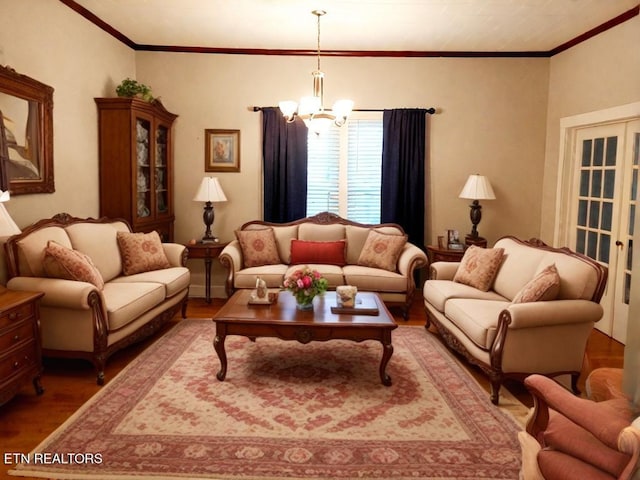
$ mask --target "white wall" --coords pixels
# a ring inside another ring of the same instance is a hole
[[[59,2],[43,0],[29,0],[11,1],[3,0],[0,15],[0,64],[11,67],[20,73],[31,77],[54,88],[54,159],[55,193],[14,196],[6,207],[18,225],[22,227],[60,212],[66,212],[80,217],[97,216],[99,212],[97,128],[97,113],[94,97],[113,95],[115,86],[125,76],[135,76],[135,55],[131,50]]]
[[[353,99],[357,108],[436,107],[439,113],[429,117],[427,204],[427,243],[447,229],[454,228],[465,234],[471,230],[468,201],[457,198],[468,175],[479,172],[491,178],[498,200],[483,202],[483,219],[478,229],[491,243],[507,233],[526,238],[538,235],[540,222],[539,196],[542,189],[548,59],[460,59],[328,58],[321,61],[325,75],[325,98],[329,104],[335,99],[345,97]],[[244,222],[262,217],[261,188],[261,114],[250,111],[249,107],[277,105],[278,101],[311,93],[311,74],[316,62],[312,57],[282,57],[141,52],[136,55],[138,80],[150,85],[168,110],[180,115],[175,125],[176,196],[176,240],[181,242],[203,235],[202,205],[191,201],[204,171],[204,129],[241,129],[241,173],[217,173],[229,202],[215,205],[214,231],[224,242],[234,238],[234,230]],[[194,291],[202,284],[199,263],[193,263]],[[215,294],[220,295],[223,277],[219,266],[214,275]]]
[[[640,17],[636,17],[587,41],[551,58],[543,191],[541,206],[543,212],[540,230],[542,237],[552,239],[556,222],[555,211],[560,141],[560,120],[565,117],[607,109],[640,101],[640,54],[638,48],[640,41]]]
[[[429,117],[426,242],[431,242],[447,228],[456,228],[463,234],[470,230],[468,201],[456,198],[469,173],[482,173],[490,177],[498,199],[483,202],[483,218],[478,230],[491,243],[506,233],[525,238],[537,236],[551,242],[555,193],[555,166],[557,162],[559,119],[563,116],[639,100],[640,57],[633,50],[640,28],[637,18],[551,59],[439,58],[322,58],[327,102],[343,96],[355,99],[357,108],[436,107],[439,113]],[[0,63],[54,87],[54,152],[56,193],[15,196],[7,207],[20,227],[62,211],[79,216],[96,216],[99,212],[98,198],[97,115],[93,97],[114,95],[115,85],[128,75],[150,85],[169,110],[179,115],[175,125],[176,195],[176,241],[185,241],[203,234],[202,206],[191,200],[204,171],[204,128],[241,129],[241,172],[218,174],[230,202],[217,205],[214,231],[224,240],[233,239],[233,230],[244,222],[261,217],[261,114],[248,111],[250,106],[276,105],[278,100],[310,93],[314,57],[259,56],[134,52],[61,3],[44,0],[23,0],[3,3],[0,18]],[[195,293],[201,283],[201,264],[193,263]],[[214,283],[221,292],[223,273],[216,269]]]

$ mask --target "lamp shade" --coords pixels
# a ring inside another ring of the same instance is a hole
[[[193,200],[201,202],[226,202],[227,199],[217,177],[204,177]]]
[[[468,178],[458,198],[477,200],[487,200],[496,198],[489,180],[484,176],[477,174],[471,174]]]
[[[0,190],[0,237],[6,237],[21,233],[21,231],[10,216],[3,203],[9,201],[10,195],[8,191],[4,191],[4,192]]]

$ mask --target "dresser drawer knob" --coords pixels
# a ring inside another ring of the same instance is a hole
[[[20,336],[17,334],[15,334],[13,338],[13,341],[16,342],[20,339]]]
[[[13,365],[14,370],[19,368],[20,366],[20,365],[19,361],[15,361]]]

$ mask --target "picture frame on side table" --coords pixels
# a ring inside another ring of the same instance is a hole
[[[240,130],[205,129],[205,172],[240,172]]]
[[[459,234],[458,230],[453,230],[449,229],[451,230],[447,230],[447,238],[448,242],[447,245],[448,249],[453,250],[463,250],[464,246],[459,240]]]

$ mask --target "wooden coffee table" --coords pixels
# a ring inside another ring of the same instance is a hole
[[[248,305],[252,290],[244,289],[235,292],[232,296],[213,318],[216,325],[216,334],[213,345],[222,365],[216,376],[221,381],[225,380],[227,369],[227,359],[224,345],[227,335],[240,335],[254,339],[260,337],[273,337],[285,340],[296,340],[304,345],[312,341],[325,341],[339,339],[355,341],[374,340],[380,341],[383,347],[379,372],[382,383],[386,386],[391,386],[391,378],[386,373],[386,367],[393,353],[391,332],[398,326],[377,293],[358,292],[357,297],[368,297],[376,303],[379,311],[378,315],[333,314],[330,307],[336,306],[335,292],[328,292],[314,299],[314,309],[310,311],[301,311],[296,308],[295,298],[287,291],[279,292],[278,301],[272,305]]]

